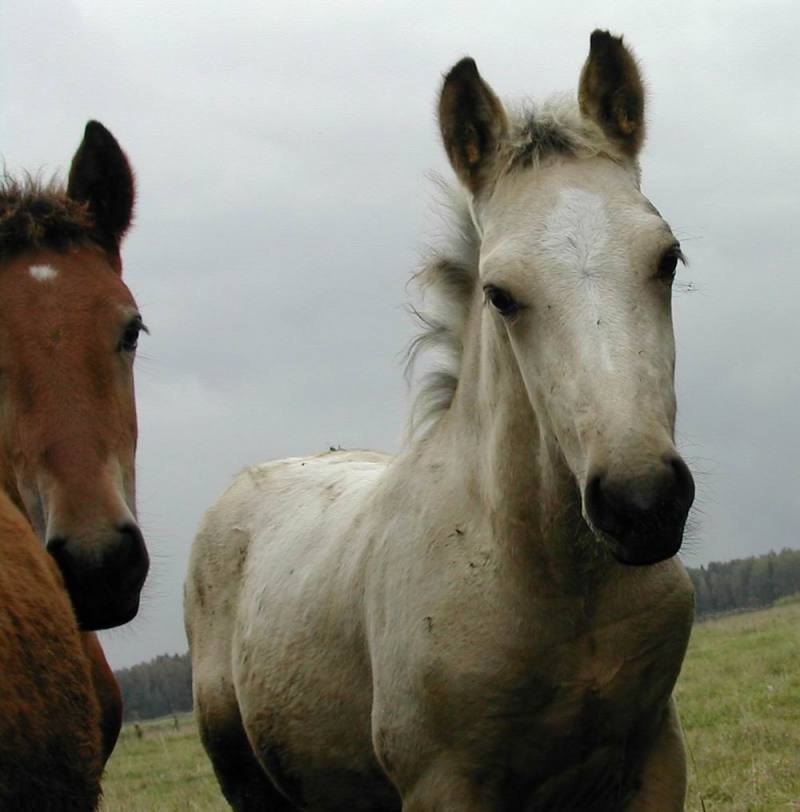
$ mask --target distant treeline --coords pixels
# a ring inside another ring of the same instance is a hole
[[[192,710],[191,662],[188,653],[180,655],[161,655],[147,662],[115,672],[123,694],[125,721],[134,721],[158,717]]]
[[[703,568],[687,568],[694,584],[696,599],[696,614],[700,617],[711,614],[770,606],[780,598],[800,593],[800,550],[783,549],[780,553],[771,552],[765,555],[734,560],[723,563],[711,563]]]
[[[698,568],[688,568],[696,592],[696,611],[698,616],[769,606],[782,597],[800,593],[800,550],[785,549],[780,552],[721,563],[714,563]],[[160,655],[149,662],[115,672],[123,692],[126,722],[151,718],[192,710],[191,666],[188,654]]]

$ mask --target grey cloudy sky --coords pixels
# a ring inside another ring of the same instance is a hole
[[[0,153],[9,169],[65,170],[88,118],[98,118],[115,133],[138,173],[138,219],[124,249],[125,273],[153,334],[141,342],[137,379],[140,422],[139,509],[154,562],[142,613],[131,625],[103,636],[115,667],[186,647],[181,618],[181,587],[191,540],[202,513],[242,466],[269,458],[314,452],[335,445],[397,449],[409,401],[399,357],[414,329],[404,310],[407,280],[434,225],[428,171],[448,172],[435,127],[434,102],[442,72],[465,53],[475,57],[484,76],[503,97],[538,96],[575,88],[593,27],[624,34],[639,56],[649,89],[649,137],[643,158],[643,189],[672,224],[692,262],[682,278],[694,291],[676,294],[680,445],[699,477],[699,528],[683,559],[691,565],[799,545],[796,460],[800,451],[800,324],[798,102],[800,6],[792,2],[579,2],[539,3],[261,2],[30,0],[4,4],[0,32]]]

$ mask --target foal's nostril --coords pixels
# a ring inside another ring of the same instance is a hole
[[[619,498],[615,494],[604,473],[598,473],[590,477],[586,488],[585,499],[586,510],[593,524],[605,533],[615,538],[623,535],[625,522],[624,515],[624,506]]]
[[[598,471],[589,477],[584,495],[585,510],[593,526],[611,539],[625,553],[621,557],[629,563],[652,563],[675,554],[680,547],[685,520],[694,497],[694,482],[687,466],[679,456],[668,456],[646,474],[631,478],[614,479],[605,471]]]
[[[685,506],[686,512],[690,508],[694,500],[695,492],[695,484],[689,468],[681,457],[676,456],[668,460],[673,470],[675,479],[675,497],[681,507]]]

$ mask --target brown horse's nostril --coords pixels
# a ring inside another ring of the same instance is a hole
[[[62,536],[57,536],[50,539],[46,542],[46,550],[53,556],[57,557],[59,553],[65,546],[67,542],[66,538]]]
[[[143,536],[138,526],[132,522],[128,522],[118,527],[120,538],[119,553],[121,566],[127,575],[127,579],[131,584],[135,584],[140,587],[143,582],[149,567],[149,558]]]
[[[670,455],[644,475],[628,479],[614,478],[606,471],[596,472],[589,477],[584,496],[586,512],[593,525],[612,540],[612,550],[617,558],[625,563],[636,564],[650,564],[673,556],[680,548],[685,522],[694,497],[694,482],[687,466],[680,457]]]
[[[59,566],[81,627],[86,631],[121,625],[134,617],[138,608],[140,592],[149,568],[149,558],[141,531],[135,523],[127,522],[112,529],[106,534],[89,538],[60,536],[54,537],[47,542],[47,548]]]
[[[119,555],[131,560],[137,559],[146,553],[144,541],[142,534],[138,526],[132,522],[128,522],[118,526],[117,531],[119,534]]]

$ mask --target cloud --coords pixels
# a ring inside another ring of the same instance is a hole
[[[140,183],[137,222],[125,248],[125,274],[151,329],[138,363],[140,510],[154,556],[154,577],[141,619],[106,638],[113,663],[119,667],[166,650],[184,650],[180,596],[190,542],[203,511],[244,464],[340,445],[397,449],[407,402],[399,356],[415,328],[401,310],[423,240],[434,229],[426,171],[447,172],[432,113],[441,73],[466,52],[476,56],[483,73],[504,98],[574,89],[592,28],[599,24],[625,33],[641,61],[649,89],[650,131],[644,159],[644,189],[677,231],[692,262],[683,277],[696,292],[676,296],[674,304],[679,357],[680,436],[701,474],[702,524],[689,561],[695,564],[797,543],[793,453],[800,445],[795,411],[800,398],[797,219],[797,56],[792,36],[800,14],[791,3],[729,6],[706,2],[653,5],[570,3],[549,10],[528,4],[406,3],[267,4],[53,2],[37,0],[7,8],[0,38],[5,83],[2,151],[10,169],[67,166],[87,118],[97,117],[112,129],[130,155]]]

